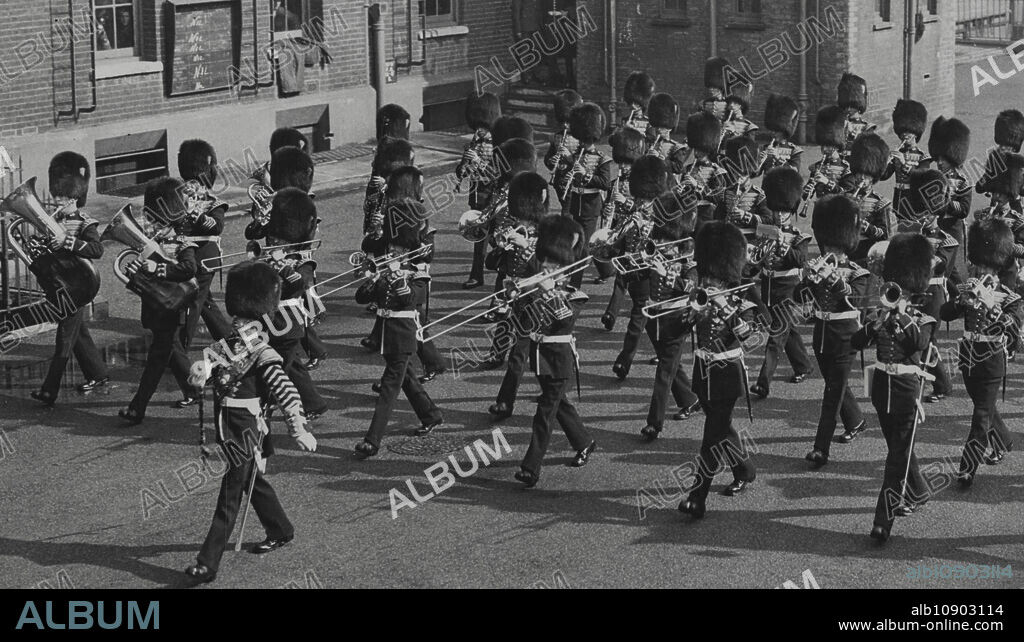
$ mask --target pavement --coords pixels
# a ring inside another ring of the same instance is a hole
[[[538,487],[526,491],[512,478],[529,442],[536,383],[526,374],[513,418],[494,425],[486,413],[504,373],[462,368],[427,385],[444,414],[446,423],[430,438],[411,435],[418,421],[401,398],[379,456],[363,462],[350,454],[374,414],[371,385],[381,374],[381,359],[357,346],[373,321],[346,293],[330,299],[321,334],[330,347],[330,360],[314,375],[333,410],[312,426],[321,446],[315,454],[302,454],[275,421],[277,453],[269,462],[269,477],[297,530],[296,542],[267,556],[227,552],[215,587],[528,587],[540,584],[578,588],[770,588],[812,577],[820,588],[1020,588],[1024,571],[1024,464],[1016,452],[998,467],[984,467],[969,492],[948,486],[969,426],[969,402],[961,386],[948,400],[931,406],[918,435],[917,455],[937,494],[920,514],[896,521],[893,540],[880,549],[868,537],[887,449],[869,401],[858,395],[870,429],[851,445],[835,445],[829,466],[812,472],[802,457],[811,448],[821,393],[821,379],[788,385],[789,368],[780,365],[769,400],[754,403],[752,424],[741,399],[733,418],[752,444],[758,479],[748,492],[730,499],[716,494],[731,478],[726,472],[717,479],[705,519],[696,523],[678,513],[679,481],[700,446],[702,416],[668,424],[662,438],[650,444],[640,440],[654,369],[646,363],[652,352],[645,338],[629,379],[619,384],[611,372],[625,320],[610,334],[598,322],[611,287],[586,285],[592,299],[577,327],[582,363],[582,397],[574,400],[599,446],[588,466],[568,468],[572,453],[562,433],[555,431]],[[110,317],[98,326],[117,387],[107,393],[80,397],[66,389],[55,409],[44,409],[27,397],[41,379],[47,341],[28,342],[0,364],[0,484],[4,490],[0,524],[0,587],[71,584],[76,587],[180,587],[210,523],[224,464],[218,456],[204,462],[198,455],[196,413],[169,407],[178,396],[169,377],[153,401],[145,424],[125,429],[115,417],[134,391],[145,355],[136,299],[110,294]],[[361,215],[361,176],[346,177],[338,167],[339,182],[316,185],[322,218],[321,278],[342,271],[358,242]],[[471,248],[454,230],[466,203],[461,198],[437,212],[438,246],[432,304],[433,319],[488,294],[491,287],[462,291]],[[993,114],[1022,95],[1023,77],[1015,77],[979,97],[960,97],[958,112],[975,130],[974,154],[988,147]],[[906,571],[919,565],[999,565],[1005,574],[994,579],[911,579]],[[1020,445],[1024,365],[1011,364],[1002,412]],[[468,325],[438,341],[451,360],[488,344],[484,326]],[[232,218],[225,233],[227,252],[240,250],[243,218]],[[264,537],[257,520],[251,517],[243,537],[247,548]],[[449,488],[439,476],[437,493],[425,475],[463,470]],[[411,499],[410,484],[424,501],[392,508],[393,490]],[[454,156],[438,157],[431,180],[441,181]],[[940,335],[945,349],[953,345],[958,327]],[[353,163],[350,171],[365,174],[368,159]],[[747,360],[752,372],[760,367],[760,353]],[[318,166],[318,181],[335,170]],[[1006,577],[1006,566],[1018,566],[1017,577]],[[858,364],[852,386],[860,392]],[[494,437],[496,427],[512,452]]]

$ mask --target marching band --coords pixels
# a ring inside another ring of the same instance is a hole
[[[466,122],[473,135],[454,171],[459,193],[467,181],[469,206],[457,230],[475,249],[465,289],[483,286],[485,267],[496,273],[493,293],[434,322],[428,321],[433,234],[409,132],[411,117],[400,105],[385,105],[377,115],[377,147],[364,199],[363,241],[349,271],[320,281],[317,274],[318,218],[309,143],[299,131],[282,128],[271,136],[271,161],[254,172],[246,256],[233,262],[219,250],[227,206],[210,193],[218,172],[215,148],[204,140],[185,141],[178,152],[179,178],[156,178],[147,185],[143,212],[119,211],[104,231],[83,210],[91,169],[81,155],[63,151],[50,162],[49,190],[58,209],[51,212],[38,200],[33,179],[5,198],[2,206],[15,214],[9,239],[53,301],[70,294],[76,309],[59,323],[50,370],[33,399],[52,406],[72,352],[86,376],[79,392],[101,389],[110,380],[80,310],[99,290],[92,262],[103,257],[103,240],[127,245],[115,261],[115,273],[141,301],[141,322],[154,335],[136,395],[118,415],[131,425],[145,421],[147,405],[168,365],[183,395],[179,407],[202,406],[203,387],[212,385],[217,442],[238,452],[225,476],[210,532],[188,576],[203,583],[214,579],[245,492],[268,534],[257,554],[291,542],[295,531],[263,473],[271,448],[267,419],[276,406],[303,450],[317,449],[309,424],[329,410],[310,374],[328,355],[315,330],[321,298],[355,285],[354,299],[376,315],[373,328],[360,344],[384,357],[372,421],[354,453],[365,460],[379,453],[400,389],[419,418],[419,436],[440,428],[444,415],[423,386],[446,371],[436,341],[471,320],[496,324],[484,369],[508,366],[489,415],[494,421],[511,417],[527,366],[540,383],[529,448],[515,477],[528,488],[537,485],[555,421],[569,438],[575,467],[587,465],[597,446],[577,405],[581,350],[577,340],[585,270],[596,266],[595,284],[616,280],[600,323],[611,332],[627,294],[632,307],[613,375],[626,379],[645,330],[658,364],[642,440],[656,440],[664,430],[670,395],[680,420],[704,413],[700,474],[678,509],[696,519],[703,518],[715,473],[727,463],[734,477],[721,494],[744,493],[756,479],[755,464],[739,438],[732,417],[738,400],[767,399],[782,350],[798,384],[813,373],[799,325],[812,323],[811,347],[824,384],[813,447],[805,456],[815,470],[833,461],[832,444],[850,444],[868,427],[850,383],[856,354],[873,347],[876,361],[863,368],[867,390],[889,450],[870,537],[885,543],[897,517],[910,515],[930,498],[913,452],[925,402],[939,402],[954,388],[935,342],[938,322],[963,319],[957,363],[974,410],[957,480],[964,488],[974,483],[980,464],[997,465],[1014,445],[998,408],[998,393],[1019,343],[1024,314],[1019,271],[1024,262],[1024,116],[1012,109],[999,115],[986,175],[975,188],[992,199],[967,228],[972,194],[964,172],[971,132],[961,121],[940,116],[932,125],[926,153],[919,148],[929,119],[925,105],[900,99],[894,110],[895,152],[866,120],[868,84],[855,74],[843,74],[835,103],[818,110],[813,131],[823,157],[801,176],[801,148],[792,142],[801,110],[790,96],[768,95],[762,130],[747,117],[754,85],[717,57],[705,65],[706,96],[686,118],[684,139],[679,139],[680,103],[640,71],[627,77],[622,119],[609,119],[602,108],[568,89],[552,96],[559,130],[543,160],[551,178],[538,174],[533,131],[527,120],[504,115],[497,95],[475,93],[467,99]],[[187,356],[201,318],[216,344],[193,366]],[[748,379],[747,354],[764,344],[764,363],[754,382]],[[226,273],[225,314],[209,290],[217,273]],[[895,174],[893,202],[878,194],[875,186]],[[692,370],[682,364],[687,342],[692,344]],[[325,294],[324,286],[343,277],[351,280]],[[812,236],[798,229],[810,210]],[[966,273],[956,266],[960,251],[970,263]],[[609,122],[617,123],[604,151]]]

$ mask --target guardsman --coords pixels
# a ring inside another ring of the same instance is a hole
[[[678,104],[672,96],[666,93],[658,93],[653,96],[648,107],[649,126],[645,134],[649,152],[667,162],[671,172],[676,179],[673,184],[678,183],[686,169],[686,163],[690,154],[690,148],[684,140],[681,144],[673,139],[673,134],[679,124],[680,110]]]
[[[695,106],[694,113],[701,112],[711,114],[721,122],[727,118],[727,104],[726,97],[729,93],[730,83],[729,74],[732,67],[727,59],[720,57],[713,57],[706,60],[704,71],[704,83],[706,91],[706,97]]]
[[[598,228],[606,196],[612,187],[613,163],[610,157],[597,149],[596,144],[605,133],[605,114],[597,104],[586,103],[572,110],[570,117],[570,134],[580,141],[580,148],[573,160],[573,164],[568,174],[568,195],[565,212],[584,229],[584,239],[589,239]],[[610,265],[598,263],[596,283],[604,283],[614,272]],[[579,287],[583,278],[583,271],[573,277],[574,287]]]
[[[873,244],[888,239],[895,231],[895,219],[891,202],[876,192],[874,188],[884,172],[889,159],[890,149],[878,134],[869,133],[861,136],[853,143],[849,158],[851,173],[842,180],[843,191],[858,203],[860,214],[858,221],[860,232],[860,240],[857,247],[850,255],[850,260],[861,261],[866,260],[868,252]]]
[[[849,163],[844,159],[845,137],[845,113],[839,106],[831,105],[819,109],[815,121],[815,137],[822,155],[821,159],[810,165],[809,169],[810,177],[805,185],[802,196],[804,203],[801,209],[801,216],[806,216],[806,212],[812,198],[821,198],[829,194],[842,193],[841,180],[850,173]]]
[[[530,364],[536,375],[541,389],[533,421],[531,442],[515,478],[529,488],[535,486],[539,479],[541,467],[556,421],[564,431],[572,449],[576,451],[570,466],[583,467],[597,446],[568,397],[571,381],[579,379],[579,362],[573,333],[581,309],[588,299],[587,295],[569,284],[565,274],[556,272],[576,262],[578,255],[577,245],[585,244],[583,231],[579,224],[563,216],[551,215],[542,220],[539,226],[535,257],[539,274],[553,274],[552,278],[542,281],[537,292],[522,304],[535,309],[536,326],[531,335],[529,352]]]
[[[779,228],[778,238],[762,249],[761,264],[761,298],[769,307],[772,325],[768,330],[768,336],[763,363],[756,382],[749,390],[761,400],[769,396],[772,377],[778,364],[780,350],[784,351],[794,371],[789,383],[801,383],[809,376],[812,366],[797,325],[801,316],[793,299],[794,290],[801,280],[801,269],[807,260],[811,237],[796,228],[797,212],[800,207],[802,178],[797,170],[787,165],[768,171],[762,183],[768,209],[773,213],[773,221]]]
[[[159,384],[165,370],[169,367],[185,399],[198,399],[198,391],[188,383],[189,364],[182,341],[182,332],[191,306],[187,303],[177,310],[167,311],[157,306],[145,296],[141,298],[141,322],[143,327],[151,331],[153,335],[137,391],[127,407],[117,414],[130,425],[138,425],[144,421],[148,405]],[[179,283],[187,282],[195,278],[199,268],[195,244],[173,233],[173,224],[186,216],[189,206],[185,198],[186,190],[182,181],[172,178],[158,178],[147,183],[144,199],[144,210],[147,216],[160,227],[165,226],[172,229],[159,234],[162,238],[160,244],[163,254],[172,260],[165,262],[154,259],[138,260],[125,267],[126,273],[133,275],[140,270],[155,279]]]
[[[649,126],[649,122],[647,114],[650,101],[656,90],[654,81],[646,72],[634,71],[626,79],[623,98],[629,114],[621,120],[621,127],[634,129],[642,134],[646,132]]]
[[[786,164],[800,171],[803,150],[791,141],[796,132],[800,111],[799,105],[790,97],[771,93],[767,100],[765,110],[765,128],[768,134],[768,141],[761,153],[760,173],[764,173],[774,168]]]
[[[1014,254],[1016,268],[1001,275],[1002,284],[1020,293],[1021,287],[1019,276],[1020,260],[1024,258],[1024,202],[1020,193],[1024,187],[1024,156],[1017,154],[996,151],[990,154],[986,171],[984,188],[990,195],[990,206],[973,214],[976,220],[999,218],[1007,223],[1015,238]],[[1011,361],[1018,346],[1010,345],[1009,352]]]
[[[472,91],[466,100],[466,125],[475,132],[466,147],[455,171],[455,176],[460,187],[464,179],[469,179],[469,210],[480,210],[488,200],[493,179],[487,171],[490,166],[494,148],[491,128],[501,115],[500,99],[490,92],[481,94]],[[473,260],[469,278],[464,285],[474,287],[483,283],[484,258],[487,248],[487,238],[474,244]]]
[[[997,147],[990,151],[986,164],[986,171],[976,184],[976,191],[980,194],[989,194],[993,191],[988,186],[989,180],[1001,174],[1005,168],[1004,160],[1008,155],[1019,154],[1024,143],[1024,114],[1017,110],[1005,110],[997,116],[994,127],[994,137]]]
[[[376,139],[379,144],[387,138],[394,138],[408,140],[410,135],[411,117],[408,111],[400,105],[394,104],[386,104],[379,109],[376,115]]]
[[[723,146],[731,137],[749,136],[753,137],[755,132],[760,129],[755,123],[747,118],[750,106],[750,102],[753,91],[753,84],[746,82],[737,82],[732,87],[732,91],[726,98],[726,116],[723,123]]]
[[[901,228],[909,225],[911,230],[919,229],[931,245],[933,253],[932,272],[921,300],[916,306],[925,314],[935,319],[939,318],[941,306],[945,304],[949,297],[950,282],[947,275],[950,268],[955,262],[960,245],[954,237],[941,229],[938,224],[939,216],[948,209],[951,198],[948,182],[944,174],[936,169],[919,169],[911,172],[908,178],[908,189],[905,193],[905,206],[901,221]],[[939,352],[936,348],[936,358],[927,365],[932,383],[932,393],[924,396],[924,401],[931,403],[944,399],[952,390],[952,384]]]
[[[535,172],[521,172],[514,176],[509,184],[508,213],[507,221],[496,232],[498,244],[488,257],[491,262],[505,264],[500,271],[506,275],[505,280],[519,280],[533,275],[538,271],[535,256],[539,223],[549,213],[549,183]],[[495,341],[511,341],[507,368],[495,402],[487,410],[494,419],[504,419],[512,415],[519,388],[528,359],[533,317],[520,301],[512,301],[510,315],[500,323],[495,334]]]
[[[734,290],[740,283],[747,258],[746,241],[741,231],[729,222],[713,221],[704,225],[698,232],[695,244],[696,269],[699,280],[684,325],[684,333],[694,332],[696,340],[693,370],[693,388],[699,399],[705,418],[696,482],[687,498],[680,503],[679,510],[699,520],[706,513],[706,502],[715,474],[726,464],[732,469],[733,481],[721,492],[728,497],[745,491],[755,479],[756,473],[750,453],[741,441],[733,424],[732,417],[737,400],[745,394],[748,387],[743,344],[753,333],[756,305]]]
[[[847,72],[841,78],[837,88],[837,104],[846,112],[846,138],[845,153],[848,157],[851,152],[853,143],[861,134],[873,132],[876,126],[865,121],[862,115],[867,111],[868,103],[868,92],[866,80],[857,75]]]
[[[890,240],[884,256],[882,279],[885,283],[881,296],[882,305],[868,317],[865,325],[852,338],[853,348],[862,350],[872,345],[876,346],[876,362],[866,370],[867,384],[888,449],[881,488],[879,493],[870,537],[882,544],[888,539],[896,516],[908,516],[929,499],[929,490],[920,472],[914,450],[917,427],[924,417],[921,402],[925,381],[930,378],[927,368],[930,354],[935,352],[932,339],[938,320],[914,307],[912,301],[925,293],[932,269],[932,246],[921,234],[899,233]]]
[[[221,359],[194,363],[190,376],[190,384],[200,388],[212,379],[215,392],[215,421],[218,443],[224,451],[227,464],[211,525],[195,563],[184,571],[196,583],[209,583],[216,578],[222,556],[234,527],[244,494],[248,489],[250,502],[266,532],[266,539],[251,550],[255,554],[265,554],[286,545],[294,539],[294,528],[284,511],[273,488],[264,476],[267,457],[273,453],[264,408],[273,403],[283,412],[289,433],[302,451],[313,452],[317,447],[316,439],[308,430],[298,394],[282,367],[282,357],[257,337],[259,320],[274,313],[279,303],[281,283],[273,268],[262,262],[246,262],[232,268],[228,275],[225,302],[228,313],[232,316],[232,333],[213,349]]]
[[[570,115],[573,109],[583,104],[583,98],[575,90],[567,89],[555,93],[553,97],[554,115],[557,124],[561,129],[555,133],[544,158],[544,163],[548,170],[552,172],[552,182],[554,182],[556,171],[561,182],[565,178],[564,173],[568,168],[568,164],[579,149],[579,141],[570,134]]]
[[[370,178],[366,188],[363,209],[364,214],[363,235],[377,241],[381,239],[388,179],[392,172],[402,167],[411,166],[415,163],[415,153],[408,140],[400,138],[387,138],[379,142],[375,154]]]
[[[628,127],[624,127],[610,137],[609,142],[612,149],[612,158],[618,168],[618,174],[613,183],[613,188],[602,215],[602,228],[617,229],[633,210],[634,203],[629,184],[633,165],[647,154],[647,143],[642,132]],[[626,280],[617,274],[614,283],[613,291],[601,320],[606,330],[610,331],[614,328],[621,305],[625,297],[627,288]]]
[[[822,256],[804,267],[802,280],[793,293],[797,303],[814,302],[813,350],[825,385],[813,450],[805,456],[817,468],[828,463],[831,443],[840,417],[845,427],[845,433],[838,438],[838,443],[850,443],[864,430],[866,425],[848,382],[855,352],[851,345],[851,338],[860,326],[860,304],[866,298],[869,272],[847,258],[857,247],[859,237],[858,226],[859,204],[847,195],[832,195],[818,201],[812,215],[812,229]]]
[[[1005,385],[1007,366],[1007,350],[1018,342],[1024,315],[1024,303],[1016,293],[1001,282],[1000,274],[1015,268],[1013,264],[1014,244],[1012,232],[1004,220],[992,218],[973,223],[968,233],[968,259],[973,268],[973,277],[961,286],[958,298],[948,302],[941,308],[941,319],[947,321],[964,318],[964,333],[959,343],[958,358],[966,389],[973,403],[971,427],[962,455],[957,480],[962,487],[970,487],[981,464],[995,465],[1001,462],[1007,452],[1013,449],[1012,438],[1003,421],[997,405],[1001,384]]]
[[[894,188],[893,203],[899,216],[900,208],[904,206],[905,193],[909,186],[909,173],[919,167],[926,168],[930,166],[932,160],[919,146],[927,124],[928,114],[926,107],[922,103],[911,100],[899,99],[893,113],[893,123],[894,131],[900,138],[900,145],[890,156],[888,164],[880,179],[884,181],[895,175],[896,184]]]
[[[691,115],[687,122],[687,142],[693,153],[693,162],[686,170],[683,178],[674,191],[675,196],[687,203],[692,201],[698,203],[698,225],[714,216],[714,209],[721,203],[728,179],[727,172],[718,162],[718,152],[721,133],[721,122],[706,112]],[[700,208],[700,202],[711,204],[707,207]]]
[[[88,162],[82,155],[69,151],[59,153],[52,158],[48,170],[49,190],[58,207],[52,217],[65,229],[66,235],[62,244],[51,247],[54,252],[64,252],[89,260],[101,259],[104,251],[97,228],[98,222],[81,209],[86,204],[91,174]],[[84,305],[58,321],[54,352],[40,390],[31,393],[32,398],[51,406],[56,402],[68,360],[73,353],[86,380],[77,387],[77,391],[84,394],[105,387],[109,381],[108,370],[91,336],[85,318]]]
[[[722,165],[726,172],[726,187],[722,194],[715,218],[728,221],[740,228],[749,240],[755,235],[758,225],[764,224],[773,225],[774,217],[772,211],[767,206],[764,192],[752,182],[758,171],[758,145],[753,139],[747,136],[732,137],[723,147],[725,152]]]
[[[270,137],[269,150],[271,157],[279,149],[283,147],[296,147],[310,155],[310,145],[307,137],[297,129],[290,127],[283,127],[275,130]],[[270,161],[267,161],[253,172],[251,178],[266,187],[271,187]]]
[[[928,143],[929,154],[945,177],[950,191],[950,200],[945,210],[939,214],[938,223],[939,228],[954,238],[966,252],[966,219],[971,212],[972,198],[972,187],[963,169],[970,147],[971,130],[961,121],[940,116],[933,122]],[[960,273],[957,260],[947,266],[947,275],[953,287],[962,284],[964,280]]]

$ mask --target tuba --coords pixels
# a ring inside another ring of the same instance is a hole
[[[175,261],[165,253],[157,241],[147,236],[141,224],[133,217],[130,204],[126,204],[113,218],[101,236],[101,241],[116,241],[129,247],[118,254],[113,263],[114,274],[131,291],[139,296],[149,305],[167,313],[177,311],[194,299],[198,291],[198,281],[194,278],[184,282],[171,282],[140,270],[129,276],[126,267],[137,260],[152,260],[165,263],[171,263]]]
[[[13,250],[35,276],[48,301],[64,309],[63,300],[70,298],[76,309],[90,303],[99,292],[100,278],[92,262],[62,249],[51,250],[49,242],[54,239],[63,242],[67,234],[64,228],[47,210],[37,196],[35,185],[37,178],[33,177],[8,194],[0,205],[0,210],[9,211],[15,215],[9,223],[7,229],[8,240]],[[26,223],[43,238],[31,236],[29,229],[25,229]]]

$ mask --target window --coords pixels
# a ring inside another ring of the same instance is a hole
[[[134,0],[93,0],[94,34],[97,54],[97,58],[114,58],[135,56],[137,47],[136,36],[137,31],[136,26],[137,14]]]
[[[687,13],[687,4],[686,0],[662,0],[662,15],[669,17],[685,17]]]
[[[275,34],[279,37],[295,37],[302,36],[304,31],[313,34],[318,20],[323,20],[323,0],[273,0],[273,22]]]
[[[419,0],[418,4],[419,8],[419,14],[424,20],[426,26],[436,26],[451,25],[456,23],[455,8],[455,0]]]
[[[891,22],[891,0],[875,0],[875,9],[882,22],[888,23]]]
[[[927,13],[931,16],[938,16],[938,0],[927,0],[926,5]]]
[[[761,0],[737,0],[737,13],[744,17],[753,18],[760,20],[761,14]]]

